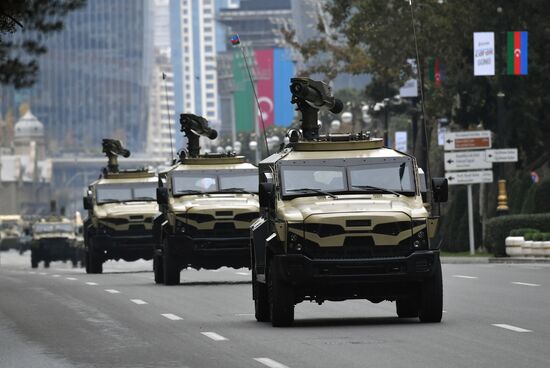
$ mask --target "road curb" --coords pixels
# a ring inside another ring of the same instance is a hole
[[[497,257],[495,258],[489,258],[489,263],[502,264],[510,264],[517,263],[515,264],[536,263],[550,263],[550,258],[532,257]]]
[[[452,256],[454,257],[441,257],[441,262],[444,264],[485,264],[489,263],[489,258],[487,257],[456,257]]]
[[[522,264],[539,263],[543,263],[550,264],[550,258],[530,257],[454,257],[441,257],[442,264],[508,264]]]

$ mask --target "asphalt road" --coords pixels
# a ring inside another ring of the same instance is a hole
[[[292,328],[272,328],[270,324],[256,322],[254,318],[249,271],[228,269],[216,271],[182,271],[183,285],[172,287],[154,285],[150,262],[119,263],[108,262],[103,275],[88,275],[63,263],[53,263],[50,269],[30,270],[29,253],[22,256],[10,252],[0,254],[0,368],[39,367],[192,367],[269,367],[273,368],[324,367],[500,367],[550,367],[550,267],[543,265],[443,264],[445,304],[443,321],[439,324],[422,324],[415,320],[401,320],[396,317],[394,303],[373,304],[366,301],[351,301],[325,304],[301,303],[296,308],[296,322]]]

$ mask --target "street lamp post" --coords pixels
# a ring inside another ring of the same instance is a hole
[[[384,98],[383,102],[384,110],[384,142],[385,146],[389,146],[389,139],[388,141],[389,136],[388,127],[389,121],[389,111],[388,111],[390,99],[388,98]]]

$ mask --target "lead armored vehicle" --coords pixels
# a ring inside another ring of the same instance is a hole
[[[65,217],[57,216],[49,216],[38,221],[32,227],[31,256],[31,268],[37,268],[39,263],[43,261],[45,268],[49,268],[50,262],[55,261],[72,262],[74,268],[77,266],[78,256],[75,251],[74,244],[76,236],[74,223]]]
[[[293,323],[295,305],[305,300],[319,303],[352,299],[366,299],[376,303],[386,300],[396,302],[398,317],[419,317],[422,322],[440,322],[442,310],[442,281],[439,251],[430,238],[434,233],[437,218],[431,216],[424,204],[418,165],[414,157],[384,146],[381,139],[370,138],[368,134],[328,135],[320,137],[317,124],[318,109],[327,109],[336,114],[342,110],[342,103],[331,95],[330,88],[324,83],[304,78],[293,78],[291,82],[292,102],[296,104],[302,115],[302,129],[289,132],[290,142],[284,149],[259,163],[259,185],[260,217],[251,226],[253,294],[256,320],[271,321],[273,326],[288,326]],[[435,201],[446,201],[447,191],[445,179],[434,179],[431,187]]]
[[[156,283],[163,283],[167,285],[179,284],[181,270],[188,267],[214,269],[224,266],[233,268],[250,267],[249,228],[252,221],[258,217],[258,172],[256,166],[245,162],[244,158],[230,154],[200,154],[199,139],[200,134],[214,140],[218,133],[208,127],[208,123],[204,118],[190,114],[182,114],[180,118],[181,129],[188,138],[188,151],[181,154],[179,162],[168,170],[160,175],[157,199],[161,213],[155,221],[155,235],[158,243],[153,262]]]
[[[128,158],[130,152],[122,147],[120,141],[109,139],[103,139],[103,151],[107,156],[109,161],[107,166],[98,180],[89,185],[86,195],[83,199],[84,208],[88,211],[88,216],[83,225],[84,241],[85,263],[87,273],[103,273],[103,263],[108,260],[117,260],[134,261],[139,259],[152,260],[154,246],[152,231],[153,218],[158,214],[158,206],[155,200],[157,183],[157,174],[146,169],[118,170],[118,154]]]

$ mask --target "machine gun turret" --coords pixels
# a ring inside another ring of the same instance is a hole
[[[124,148],[119,140],[111,139],[103,139],[102,144],[103,148],[102,152],[105,153],[108,158],[107,172],[114,173],[119,172],[118,165],[118,154],[126,158],[130,156],[130,151]]]
[[[188,151],[189,157],[194,158],[199,156],[200,151],[199,140],[199,136],[204,136],[212,140],[216,139],[218,134],[216,130],[209,127],[208,122],[205,118],[192,114],[181,114],[180,117],[181,131],[185,133],[185,135],[188,139]]]
[[[296,104],[302,115],[302,123],[301,127],[305,140],[313,140],[319,138],[318,117],[318,110],[327,110],[335,114],[340,113],[343,109],[343,105],[342,101],[334,97],[329,86],[323,82],[314,80],[307,78],[292,78],[290,88],[292,95],[291,103]]]

